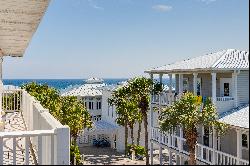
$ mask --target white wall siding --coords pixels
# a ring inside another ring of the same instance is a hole
[[[249,103],[249,71],[241,71],[239,75],[237,77],[237,87],[238,93],[237,91],[238,99],[238,104],[240,105]]]

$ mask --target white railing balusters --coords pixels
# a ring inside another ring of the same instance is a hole
[[[51,165],[54,165],[54,135],[51,135]]]
[[[16,164],[19,160],[19,152],[17,153],[18,148],[16,147],[19,142],[17,138],[24,139],[24,144],[23,148],[26,148],[21,151],[21,156],[23,153],[23,161],[26,165],[30,164],[30,156],[29,151],[31,147],[33,147],[35,155],[34,161],[38,161],[38,164],[62,164],[69,165],[70,161],[69,157],[70,142],[69,136],[70,132],[68,126],[64,126],[59,122],[45,109],[29,94],[25,90],[17,89],[5,89],[3,92],[2,105],[3,110],[8,113],[17,112],[21,111],[24,119],[24,122],[27,128],[27,131],[23,131],[3,132],[0,133],[0,165],[5,164],[3,163]],[[4,139],[10,139],[13,147],[12,151],[8,152],[3,149],[5,143]],[[3,156],[7,154],[10,157],[6,160]]]
[[[42,165],[43,163],[42,164],[43,158],[43,148],[42,137],[40,134],[38,137],[38,150],[37,148],[38,152],[38,165]]]
[[[13,155],[13,165],[16,165],[16,137],[13,137],[13,147],[12,151]]]
[[[224,152],[199,144],[197,144],[196,149],[196,155],[197,159],[201,161],[205,164],[213,165],[216,164],[222,165],[227,164],[232,164],[234,165],[238,162],[244,165],[248,165],[249,163],[250,162],[236,157],[232,155],[224,153]],[[173,148],[183,153],[188,155],[188,153],[184,148],[183,150],[183,145],[186,141],[185,138],[182,138],[176,135],[173,131],[165,133],[166,132],[161,132],[160,129],[156,128],[152,128],[152,139],[157,142],[167,146],[171,148]]]
[[[3,147],[4,146],[3,142],[3,138],[1,136],[0,138],[0,165],[3,165],[3,160],[4,156]]]
[[[29,141],[31,141],[29,139],[31,138],[29,137],[25,137],[25,165],[29,165],[29,151],[30,145]]]

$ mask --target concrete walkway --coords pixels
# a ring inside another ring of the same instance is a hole
[[[80,148],[81,155],[82,154],[84,154],[85,160],[85,164],[88,165],[145,165],[145,161],[133,161],[130,159],[124,156],[124,154],[117,152],[113,149],[109,148],[99,148],[91,146],[89,147],[84,147]]]
[[[91,146],[87,147],[83,147],[79,148],[82,155],[83,154],[84,154],[85,162],[84,164],[87,165],[145,165],[145,157],[143,161],[139,160],[137,161],[133,161],[130,159],[124,156],[124,154],[118,152],[113,149],[109,148],[99,148]],[[164,150],[163,153],[163,163],[164,165],[168,165],[169,163],[168,154],[167,150]],[[154,153],[154,165],[159,165],[159,154],[158,150],[155,150]],[[174,159],[173,163],[175,166],[175,159]],[[174,156],[172,157],[175,158]]]

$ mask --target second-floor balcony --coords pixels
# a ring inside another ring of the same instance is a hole
[[[171,105],[171,104],[176,101],[181,97],[178,95],[173,94],[175,93],[162,92],[161,93],[153,95],[152,94],[151,104],[156,105],[160,105],[164,107],[167,106]],[[216,97],[216,102],[215,102],[217,109],[218,113],[221,113],[229,110],[233,108],[234,108],[234,99],[233,97],[225,96],[223,97]],[[197,100],[199,100],[204,103],[207,98],[206,96],[197,96]]]
[[[13,89],[4,89],[2,92],[2,98],[1,102],[2,108],[0,119],[0,165],[19,164],[48,164],[55,165],[59,164],[68,165],[69,163],[70,135],[70,131],[68,126],[64,126],[51,115],[47,109],[44,109],[38,101],[24,90],[22,89],[15,88]]]

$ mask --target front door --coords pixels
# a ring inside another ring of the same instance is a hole
[[[220,95],[221,97],[232,96],[232,79],[230,78],[221,78],[220,81]]]

